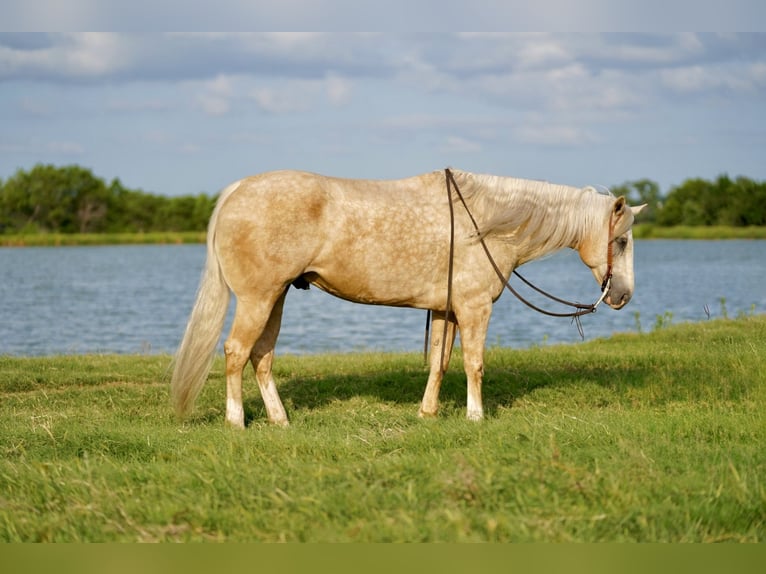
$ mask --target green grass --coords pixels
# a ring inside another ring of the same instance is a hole
[[[704,239],[708,240],[731,239],[766,239],[766,226],[750,226],[744,227],[722,226],[676,226],[666,227],[649,224],[637,224],[632,227],[635,239]]]
[[[42,247],[138,244],[170,244],[193,243],[205,243],[206,231],[194,232],[168,232],[126,233],[88,233],[84,234],[76,233],[71,234],[57,233],[15,234],[0,235],[0,247]]]
[[[277,358],[275,372],[292,424],[286,429],[269,426],[252,376],[247,380],[246,431],[225,428],[223,363],[219,358],[191,419],[179,424],[168,405],[168,356],[74,356],[39,358],[0,358],[0,541],[765,541],[766,529],[766,315],[671,326],[574,345],[546,346],[521,351],[488,349],[484,390],[487,419],[479,424],[465,421],[465,386],[458,354],[442,388],[442,411],[436,420],[420,420],[415,416],[427,373],[417,354],[356,354]]]

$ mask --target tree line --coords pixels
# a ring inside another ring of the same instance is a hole
[[[217,198],[202,194],[171,197],[126,188],[117,178],[108,183],[96,176],[88,169],[76,165],[60,167],[49,165],[37,165],[28,171],[18,170],[12,177],[0,182],[0,233],[26,233],[47,232],[70,233],[108,233],[204,230]]]
[[[681,184],[673,187],[663,196],[657,183],[647,179],[626,183],[611,189],[615,195],[625,195],[631,204],[648,204],[637,220],[641,223],[651,223],[660,226],[711,226],[716,225],[737,227],[766,225],[766,182],[758,182],[746,177],[740,176],[733,179],[724,174],[711,181],[699,178],[688,179]]]
[[[205,230],[218,196],[203,194],[171,197],[128,189],[117,178],[108,183],[85,168],[75,165],[61,167],[38,164],[28,171],[20,170],[5,181],[0,180],[0,233],[108,233]],[[727,175],[721,175],[714,180],[690,179],[662,194],[657,182],[647,179],[624,183],[611,189],[613,194],[626,196],[632,204],[647,203],[637,221],[662,226],[762,226],[766,225],[766,182],[758,182],[742,176],[732,179]]]

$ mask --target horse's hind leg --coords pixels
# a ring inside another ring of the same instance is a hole
[[[442,351],[442,339],[444,335],[444,313],[435,311],[432,313],[431,328],[431,347],[429,359],[430,369],[428,380],[419,412],[419,417],[436,417],[438,410],[438,398],[443,377],[448,367],[457,330],[457,326],[452,316],[447,322],[447,334],[444,343],[444,361],[441,365]]]
[[[274,299],[265,298],[255,303],[241,299],[237,299],[237,305],[230,334],[224,345],[226,361],[226,383],[227,387],[226,420],[233,427],[244,428],[244,411],[242,399],[242,376],[244,367],[249,359],[254,346],[266,329],[275,303]]]
[[[287,290],[285,290],[272,309],[269,319],[263,332],[253,348],[250,356],[269,421],[282,426],[288,426],[288,419],[283,405],[278,393],[272,372],[272,366],[276,342],[279,334],[284,303]]]

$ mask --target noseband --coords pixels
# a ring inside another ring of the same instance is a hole
[[[601,295],[595,303],[589,304],[568,301],[555,296],[536,286],[526,279],[515,268],[512,272],[528,286],[544,296],[558,303],[573,307],[575,311],[562,313],[545,310],[535,305],[523,297],[510,283],[505,277],[492,256],[476,222],[458,186],[450,169],[446,167],[445,176],[450,214],[450,240],[448,274],[447,296],[444,331],[442,341],[442,366],[444,362],[444,344],[447,334],[447,322],[451,311],[454,258],[454,212],[452,196],[453,188],[465,210],[476,232],[480,243],[489,261],[502,284],[518,299],[533,310],[546,315],[556,317],[569,317],[576,323],[580,336],[584,338],[584,334],[580,318],[584,315],[596,312],[597,308],[604,299],[610,288],[613,269],[613,249],[615,222],[614,211],[610,213],[607,247],[607,267],[601,286]],[[427,316],[425,353],[427,354],[429,332],[430,314],[430,309]]]

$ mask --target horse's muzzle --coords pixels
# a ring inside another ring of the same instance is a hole
[[[622,292],[611,289],[605,298],[605,302],[613,309],[618,310],[622,308],[631,300],[632,294],[626,291],[622,291]]]

